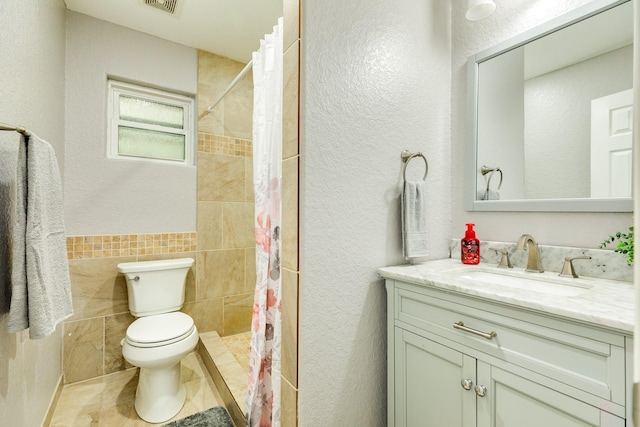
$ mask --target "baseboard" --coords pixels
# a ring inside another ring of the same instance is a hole
[[[48,427],[51,423],[57,404],[63,388],[64,382],[64,378],[62,374],[60,377],[55,391],[50,402],[45,418],[42,423],[42,427]]]

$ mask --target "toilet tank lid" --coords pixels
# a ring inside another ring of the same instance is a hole
[[[176,259],[171,259],[147,261],[133,262],[121,263],[117,265],[119,272],[124,273],[142,272],[147,271],[164,270],[191,267],[195,261],[191,258],[180,258]]]

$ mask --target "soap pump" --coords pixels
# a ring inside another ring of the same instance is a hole
[[[461,241],[461,260],[463,264],[467,264],[474,265],[479,264],[480,260],[480,241],[476,237],[473,223],[466,224],[467,228],[465,236]]]

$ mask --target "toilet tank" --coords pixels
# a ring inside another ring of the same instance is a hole
[[[180,310],[184,302],[186,278],[189,270],[195,261],[191,258],[173,259],[122,263],[118,264],[118,271],[124,275],[127,283],[129,309],[132,315],[139,317],[171,312]]]

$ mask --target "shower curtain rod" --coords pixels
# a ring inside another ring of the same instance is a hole
[[[252,60],[250,60],[243,69],[234,79],[214,103],[213,103],[202,113],[198,116],[198,120],[202,119],[202,118],[211,113],[213,109],[225,96],[238,82],[252,67]]]
[[[25,136],[30,136],[30,132],[25,128],[21,126],[15,126],[2,123],[0,123],[0,131],[15,131]]]

